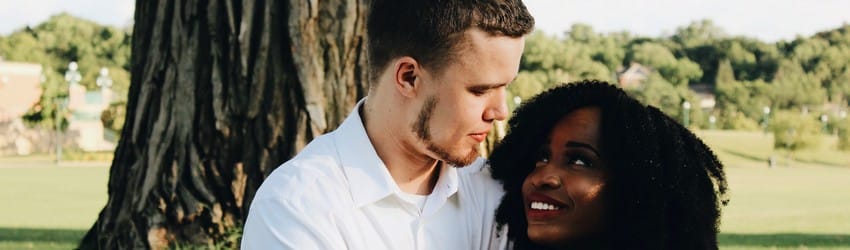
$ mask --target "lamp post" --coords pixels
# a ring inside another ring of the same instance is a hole
[[[764,132],[767,133],[769,122],[769,115],[771,111],[770,107],[766,106],[764,106],[763,109],[763,115],[762,124]]]
[[[55,116],[54,119],[55,120],[57,143],[56,144],[56,162],[57,166],[60,162],[62,157],[62,148],[63,140],[61,132],[61,114],[63,110],[67,107],[68,102],[68,98],[59,97],[55,97],[54,102],[56,109],[54,112]],[[81,75],[78,69],[77,62],[73,61],[69,63],[67,71],[65,73],[65,79],[70,86],[77,84],[81,81]]]
[[[683,125],[686,127],[690,126],[689,125],[689,112],[691,108],[691,106],[690,102],[686,101],[685,100],[682,104],[683,110]]]
[[[111,78],[109,76],[109,72],[107,68],[106,67],[102,67],[96,80],[96,84],[103,89],[105,89],[111,87],[113,82]]]

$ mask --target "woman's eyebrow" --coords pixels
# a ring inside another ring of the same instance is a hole
[[[593,152],[596,156],[601,158],[601,156],[599,152],[592,146],[588,144],[580,142],[572,141],[567,141],[565,145],[565,147],[572,148],[576,147],[581,148],[585,148]]]

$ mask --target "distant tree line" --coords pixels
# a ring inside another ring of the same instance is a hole
[[[798,136],[803,141],[814,133],[830,132],[839,134],[841,147],[850,149],[850,119],[846,118],[850,101],[850,24],[807,37],[798,37],[792,40],[769,43],[743,36],[730,36],[709,20],[700,20],[675,30],[672,35],[654,38],[637,36],[628,32],[598,33],[586,24],[576,24],[559,36],[536,31],[526,40],[526,48],[517,81],[509,87],[510,96],[523,100],[553,85],[588,78],[598,79],[617,84],[619,72],[636,63],[652,69],[649,77],[636,87],[627,87],[628,91],[646,103],[656,106],[673,117],[684,117],[682,104],[686,101],[694,105],[687,114],[692,127],[741,130],[765,129],[777,133],[777,147],[793,147],[808,144],[801,141],[787,141]],[[130,32],[126,29],[104,26],[66,14],[59,14],[34,27],[25,28],[0,39],[0,54],[5,60],[35,62],[45,66],[44,96],[25,117],[32,125],[49,127],[54,125],[55,97],[67,97],[67,84],[62,77],[70,61],[77,61],[83,74],[83,85],[93,88],[99,67],[107,67],[114,82],[113,88],[121,99],[102,115],[106,127],[118,131],[122,128],[129,80]],[[708,85],[716,97],[715,109],[700,110],[698,96],[689,86]],[[812,129],[808,127],[820,128],[824,115],[826,119],[826,129]],[[772,111],[766,115],[765,106]],[[714,125],[708,120],[713,115]]]
[[[599,33],[586,24],[576,24],[561,35],[550,35],[538,31],[528,38],[519,76],[509,89],[512,95],[525,99],[556,84],[587,78],[599,79],[618,84],[618,74],[635,62],[652,70],[649,75],[640,85],[627,87],[628,91],[646,103],[656,106],[673,117],[684,117],[682,104],[686,101],[693,104],[688,114],[691,127],[744,130],[771,130],[777,135],[776,146],[780,148],[806,147],[814,142],[803,142],[821,133],[839,133],[844,148],[850,148],[847,133],[850,121],[846,116],[850,99],[850,24],[808,37],[798,37],[793,40],[768,43],[752,38],[728,35],[709,20],[701,20],[677,29],[672,35],[655,38],[640,37],[627,32]],[[690,88],[696,85],[708,86],[715,93],[716,106],[709,110],[700,110],[698,95]],[[709,122],[711,115],[715,121],[714,125]],[[823,118],[827,125],[822,129]]]

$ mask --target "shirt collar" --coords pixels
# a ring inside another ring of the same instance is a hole
[[[362,98],[355,106],[353,110],[334,133],[334,142],[338,151],[343,171],[347,178],[353,201],[357,207],[375,202],[395,193],[402,192],[391,176],[386,166],[379,157],[367,134],[359,111],[365,102],[366,98]],[[458,183],[457,168],[443,163],[439,178],[431,195],[440,200],[433,209],[438,209],[441,204],[458,190]],[[431,206],[426,203],[426,211]]]
[[[366,98],[362,98],[355,106],[353,110],[334,133],[334,141],[339,154],[341,165],[349,184],[349,188],[355,205],[359,207],[379,200],[399,190],[398,186],[391,177],[386,167],[382,161],[378,156],[367,134],[363,123],[359,113],[360,108],[364,105]]]
[[[458,179],[458,172],[456,167],[448,164],[441,164],[440,175],[436,184],[423,209],[422,214],[426,216],[436,213],[437,210],[444,205],[451,196],[457,193],[459,184]]]

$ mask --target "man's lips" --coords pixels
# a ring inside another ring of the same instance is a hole
[[[469,134],[470,136],[471,137],[480,143],[481,142],[483,142],[486,138],[489,132],[490,131],[484,131],[482,132],[481,132]]]

